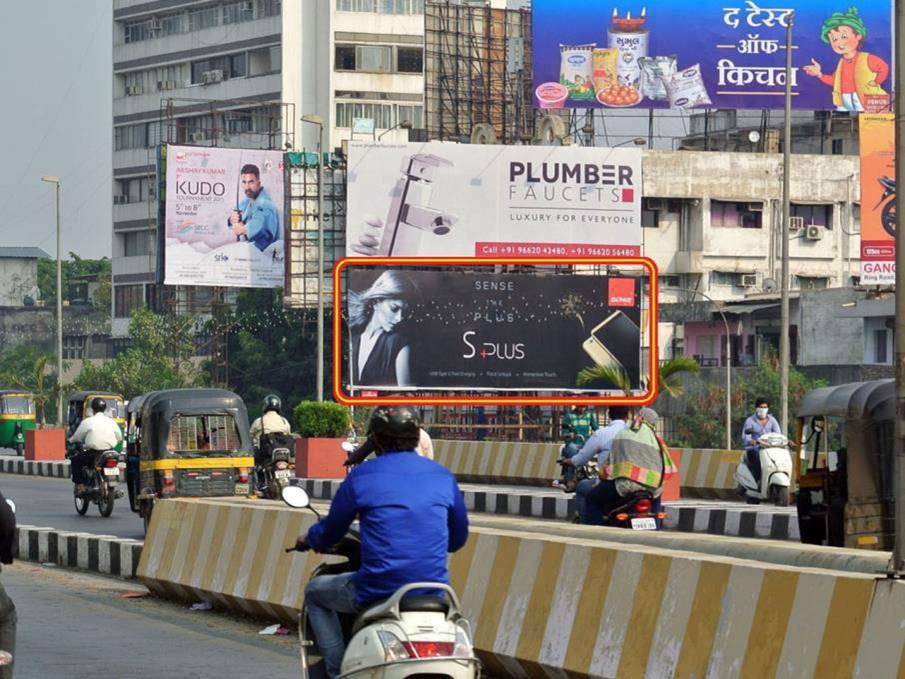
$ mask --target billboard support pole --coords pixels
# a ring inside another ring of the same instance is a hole
[[[780,425],[782,433],[786,435],[788,431],[790,351],[789,246],[788,225],[790,221],[790,177],[791,143],[792,31],[795,15],[791,13],[787,16],[786,31],[785,91],[784,114],[782,207],[782,219],[779,231],[781,243],[781,319],[780,342]]]
[[[894,337],[896,413],[895,424],[895,539],[890,571],[899,577],[905,571],[905,423],[903,419],[905,415],[905,294],[898,294],[905,286],[905,250],[902,233],[905,226],[897,210],[896,214],[895,259],[895,333]],[[902,164],[905,157],[905,124],[901,118],[905,108],[905,65],[900,44],[893,50],[895,97],[893,109],[895,113],[895,173],[897,186],[905,184],[905,169]],[[905,0],[894,0],[894,34],[898,43],[905,34]]]

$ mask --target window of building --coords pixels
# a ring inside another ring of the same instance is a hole
[[[193,84],[210,82],[210,74],[215,71],[219,73],[218,79],[223,80],[247,76],[246,53],[240,53],[232,55],[219,56],[192,62],[191,67],[191,80]]]
[[[368,12],[384,14],[406,14],[411,15],[424,13],[424,0],[336,0],[336,9],[340,11],[363,12]]]
[[[146,123],[120,126],[114,128],[114,149],[115,151],[148,147],[148,127]]]
[[[679,276],[673,275],[662,275],[658,277],[658,285],[661,287],[665,287],[676,288],[680,287],[680,281]]]
[[[852,227],[852,231],[856,233],[861,231],[861,207],[860,203],[853,203],[851,206]]]
[[[738,279],[738,274],[734,272],[714,271],[710,271],[710,282],[711,286],[716,285],[721,285],[728,286],[735,285]]]
[[[161,37],[185,32],[186,28],[185,13],[178,13],[159,17],[159,33]]]
[[[370,72],[392,72],[392,58],[393,50],[391,46],[366,45],[358,45],[356,48],[356,70]]]
[[[423,127],[423,107],[419,105],[404,105],[382,104],[362,102],[338,102],[336,106],[336,126],[342,128],[351,128],[353,120],[357,118],[374,119],[376,129],[389,129],[401,121],[408,120],[412,122],[413,127],[418,128]]]
[[[356,62],[355,57],[356,50],[354,45],[336,45],[335,52],[335,70],[342,71],[354,71]]]
[[[228,24],[239,23],[255,19],[254,3],[246,0],[228,2],[222,6],[222,24]]]
[[[133,310],[143,307],[143,287],[140,283],[136,285],[121,285],[115,286],[114,293],[114,316],[117,318],[128,318]]]
[[[659,227],[659,210],[655,210],[644,208],[642,208],[641,217],[641,223],[642,227],[655,229]]]
[[[792,203],[791,208],[790,217],[802,217],[804,226],[813,225],[817,225],[822,226],[828,229],[832,228],[833,205],[829,204],[807,205]]]
[[[145,230],[127,232],[123,233],[124,257],[138,256],[144,256],[150,254],[150,233]]]
[[[423,50],[419,47],[397,47],[397,71],[401,73],[415,73],[419,74],[423,72]]]
[[[273,46],[254,50],[248,52],[247,74],[251,77],[281,72],[281,50],[280,46]]]
[[[197,31],[212,27],[217,26],[220,15],[220,7],[217,5],[213,5],[189,11],[188,15],[189,31]]]
[[[738,228],[762,228],[763,203],[748,203],[710,200],[711,227]]]
[[[828,285],[828,279],[825,277],[801,276],[795,276],[796,286],[801,290],[819,290],[826,289]]]
[[[151,19],[145,19],[140,21],[127,23],[124,28],[124,39],[125,43],[132,43],[146,40],[151,37],[151,31],[150,29]]]
[[[844,155],[844,139],[832,139],[832,155]]]
[[[888,337],[888,331],[885,329],[879,329],[873,331],[874,351],[874,363],[884,364],[889,363],[887,349]]]
[[[63,359],[80,359],[84,358],[87,337],[83,335],[64,335],[63,340]]]

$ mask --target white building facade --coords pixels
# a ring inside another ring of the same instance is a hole
[[[157,148],[161,142],[202,145],[313,151],[317,145],[317,126],[300,122],[302,115],[315,114],[324,120],[328,136],[325,150],[332,150],[351,137],[353,121],[359,119],[367,137],[386,133],[386,140],[405,140],[407,132],[397,126],[407,120],[415,128],[423,126],[423,0],[114,0],[113,173],[113,334],[126,335],[130,312],[157,299]],[[168,290],[169,298],[186,309],[201,308],[212,298],[208,288]]]

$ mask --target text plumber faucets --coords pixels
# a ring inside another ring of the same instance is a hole
[[[421,231],[429,231],[440,236],[448,234],[457,220],[455,216],[426,206],[430,199],[435,172],[440,168],[446,168],[454,166],[450,161],[431,154],[417,154],[403,160],[401,169],[402,175],[395,187],[382,238],[377,254],[379,256],[392,256],[395,250],[404,255],[417,255]]]

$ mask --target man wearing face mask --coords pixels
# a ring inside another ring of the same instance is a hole
[[[742,439],[746,452],[748,466],[758,483],[760,483],[761,469],[758,443],[761,436],[768,433],[781,433],[779,423],[769,412],[769,401],[765,398],[758,398],[755,403],[756,407],[755,413],[747,418],[743,426]]]

